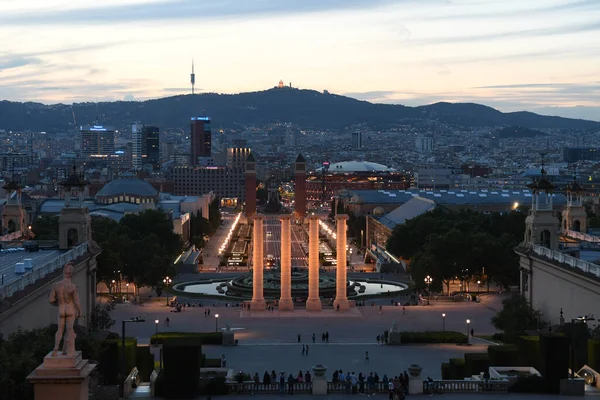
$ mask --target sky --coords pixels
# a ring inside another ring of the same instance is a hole
[[[235,93],[262,90],[276,86],[280,79],[302,89],[326,90],[373,102],[418,105],[441,101],[482,103],[505,111],[528,110],[544,114],[600,120],[600,0],[101,0],[0,0],[0,99],[46,103],[118,100],[141,100],[191,92],[189,73],[194,59],[197,92]]]

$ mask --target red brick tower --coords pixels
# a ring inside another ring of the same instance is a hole
[[[303,156],[299,154],[296,160],[295,165],[294,179],[295,191],[295,218],[298,220],[303,220],[306,216],[306,201],[307,197],[306,192],[306,162]]]
[[[245,165],[245,204],[246,202],[245,211],[246,218],[250,218],[256,214],[256,162],[252,152],[248,154]]]

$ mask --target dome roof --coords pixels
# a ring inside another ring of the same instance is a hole
[[[97,196],[104,197],[126,194],[136,196],[144,196],[149,197],[154,196],[158,196],[158,191],[149,183],[145,181],[137,179],[125,179],[121,178],[107,183],[97,194]]]
[[[386,212],[384,208],[380,206],[378,206],[374,208],[372,213],[373,213],[374,216],[382,216],[386,214]]]
[[[384,165],[372,162],[364,161],[346,161],[330,164],[329,168],[329,172],[334,173],[364,172],[391,172],[395,170]],[[321,168],[318,169],[320,172]]]

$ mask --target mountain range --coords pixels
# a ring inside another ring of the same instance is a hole
[[[487,106],[471,103],[437,103],[425,106],[411,107],[400,105],[376,104],[326,92],[320,92],[286,87],[238,94],[224,94],[210,93],[191,95],[181,95],[142,101],[125,101],[44,105],[40,103],[0,101],[0,129],[23,131],[68,132],[73,130],[75,125],[92,124],[97,118],[99,123],[123,129],[134,121],[158,125],[161,129],[186,127],[191,117],[202,115],[210,116],[215,127],[239,127],[277,122],[292,123],[304,129],[341,129],[359,124],[366,124],[372,127],[382,127],[404,124],[417,125],[434,121],[445,124],[466,127],[504,127],[515,126],[532,129],[560,129],[593,130],[600,129],[600,122],[540,115],[529,112],[518,112],[504,113]]]

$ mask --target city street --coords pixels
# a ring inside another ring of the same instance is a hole
[[[281,253],[281,223],[279,220],[278,216],[266,216],[264,223],[264,233],[265,249],[264,247],[265,262],[268,255],[273,255],[277,265],[280,265]],[[306,267],[306,258],[301,244],[304,242],[302,228],[292,223],[291,234],[291,247],[292,267]]]

